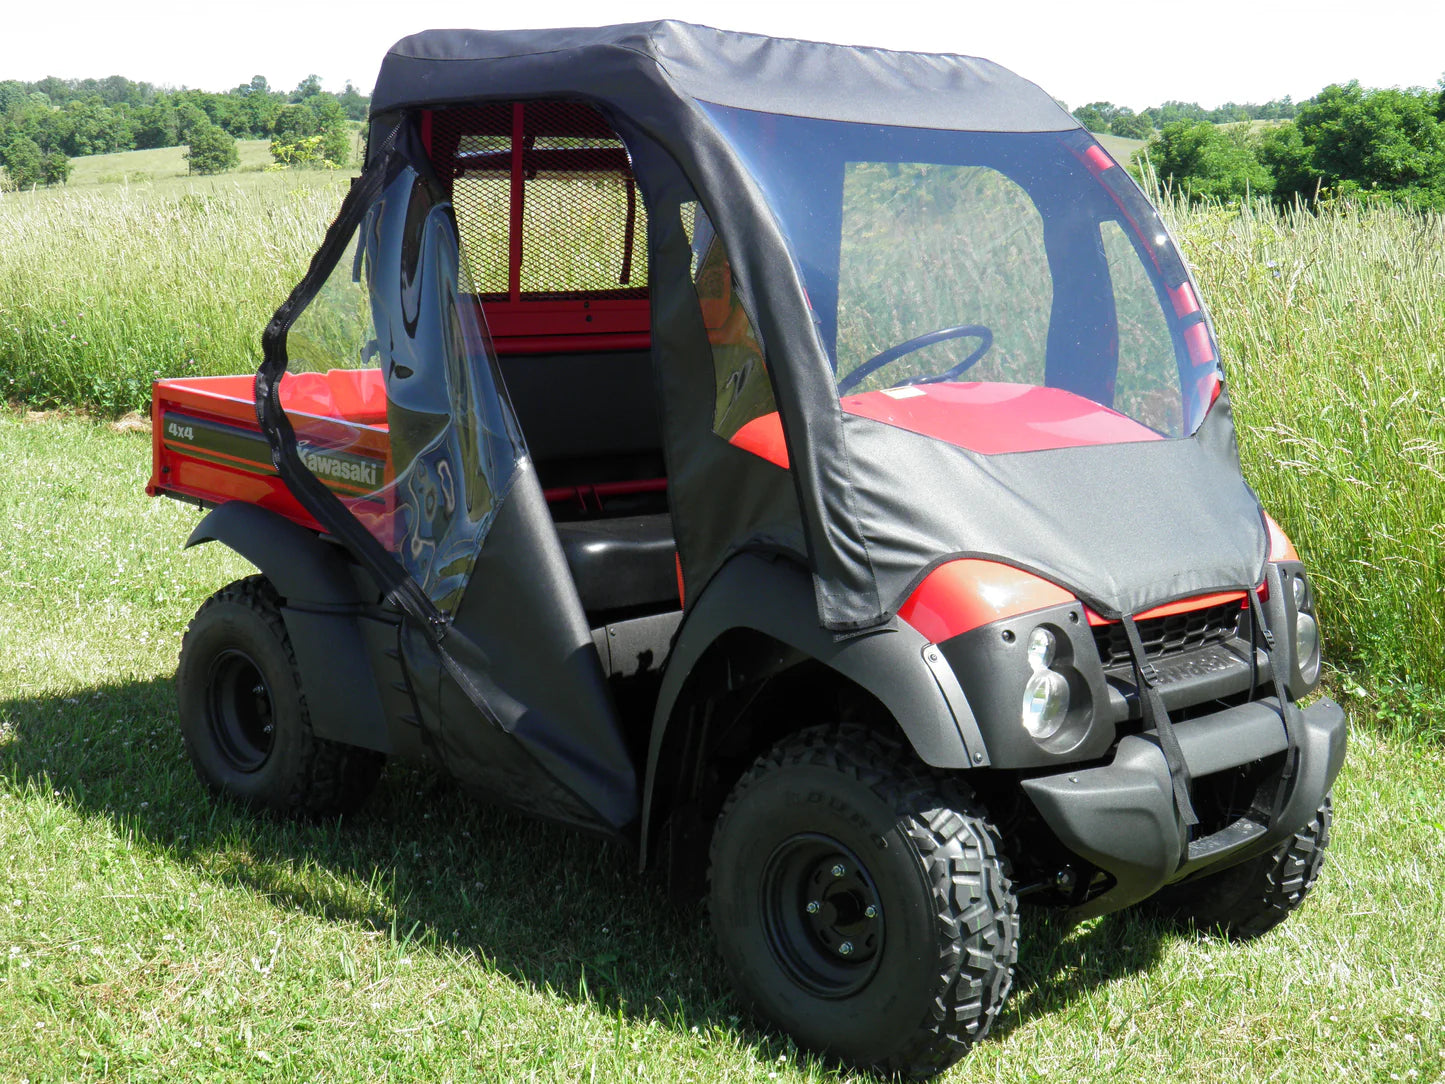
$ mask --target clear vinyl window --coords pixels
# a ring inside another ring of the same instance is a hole
[[[455,609],[497,506],[523,450],[516,426],[498,392],[494,352],[464,272],[452,210],[413,169],[401,169],[359,223],[347,252],[289,330],[286,342],[288,364],[279,392],[304,464],[400,562],[444,613]]]
[[[908,378],[948,372],[962,365],[972,379],[1042,384],[1053,288],[1040,215],[1022,187],[997,170],[984,167],[904,163],[848,162],[843,168],[837,323],[838,381],[852,392],[891,387]],[[954,329],[959,331],[905,353],[854,381],[849,380],[866,361],[900,344]],[[987,343],[974,364],[964,364]]]
[[[710,346],[716,383],[713,431],[730,439],[748,422],[776,410],[773,391],[757,336],[749,317],[733,287],[731,264],[721,238],[717,235],[704,209],[694,201],[683,208],[683,217],[692,249],[691,272]]]

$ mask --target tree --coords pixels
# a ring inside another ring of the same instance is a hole
[[[363,95],[348,79],[342,94],[338,96],[338,100],[342,106],[348,119],[359,121],[366,119],[369,106],[369,97]]]
[[[1139,139],[1148,139],[1152,131],[1152,125],[1148,117],[1142,114],[1134,114],[1131,110],[1123,109],[1115,116],[1110,125],[1110,130],[1114,135],[1126,138]]]
[[[12,183],[16,188],[25,189],[42,182],[43,178],[42,152],[40,147],[32,138],[22,135],[13,138],[0,155]]]
[[[318,127],[316,114],[307,104],[291,104],[283,107],[278,111],[274,119],[271,132],[273,139],[289,144],[294,143],[304,138],[317,134]]]
[[[71,167],[69,160],[65,154],[57,150],[44,155],[41,164],[41,174],[42,182],[47,186],[66,183],[70,175]]]
[[[297,85],[291,96],[294,101],[304,101],[322,92],[320,76],[311,73]]]
[[[1344,85],[1332,85],[1297,110],[1296,122],[1303,145],[1309,149],[1309,163],[1323,186],[1346,192],[1355,187],[1397,194],[1415,204],[1437,206],[1445,204],[1445,127],[1436,115],[1437,101],[1430,91],[1364,90],[1355,81]]]
[[[1119,111],[1112,103],[1104,102],[1094,102],[1082,106],[1073,113],[1076,120],[1091,132],[1100,133],[1108,133],[1111,119]]]
[[[323,92],[310,99],[307,104],[314,114],[316,123],[316,133],[322,136],[321,156],[333,166],[345,166],[350,156],[350,133],[344,108],[334,95]]]
[[[135,147],[143,149],[176,146],[179,138],[179,118],[176,110],[169,100],[164,100],[137,110],[133,122],[133,138]]]
[[[204,175],[219,173],[235,167],[240,161],[234,138],[222,129],[208,122],[193,130],[187,157],[192,171]]]
[[[1231,200],[1251,194],[1268,194],[1273,188],[1273,179],[1256,157],[1249,143],[1247,130],[1227,130],[1206,122],[1177,121],[1166,125],[1148,144],[1147,155],[1159,177],[1176,185],[1192,198]]]
[[[189,143],[196,133],[203,130],[211,122],[201,107],[193,101],[185,100],[179,103],[176,111],[178,119],[178,137],[182,142]]]
[[[1314,199],[1321,179],[1313,166],[1311,148],[1305,145],[1298,126],[1292,122],[1286,122],[1262,132],[1257,148],[1257,157],[1274,178],[1274,193],[1277,200],[1287,202],[1297,197],[1306,200]]]

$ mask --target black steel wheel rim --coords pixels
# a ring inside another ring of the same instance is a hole
[[[828,835],[803,832],[790,837],[775,848],[765,864],[760,884],[762,924],[767,946],[778,965],[795,984],[814,995],[827,998],[845,998],[862,990],[878,971],[884,945],[885,918],[877,888],[869,871],[850,848]]]
[[[211,664],[207,685],[207,712],[209,728],[218,750],[231,767],[240,772],[250,773],[259,770],[269,758],[274,744],[274,703],[269,686],[259,668],[249,656],[240,650],[228,649],[217,656]]]

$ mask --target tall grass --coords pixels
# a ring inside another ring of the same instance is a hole
[[[38,406],[83,405],[111,414],[146,408],[153,378],[191,373],[236,373],[254,370],[259,360],[260,331],[300,276],[345,193],[345,179],[316,174],[300,179],[267,176],[248,184],[203,184],[183,189],[117,186],[86,191],[0,194],[0,396]]]
[[[1293,539],[1316,579],[1332,656],[1358,661],[1370,672],[1410,686],[1445,690],[1445,253],[1445,218],[1385,205],[1337,205],[1315,214],[1300,207],[1279,211],[1264,203],[1192,208],[1167,199],[1164,205],[1211,306],[1227,367],[1246,472],[1265,505]]]

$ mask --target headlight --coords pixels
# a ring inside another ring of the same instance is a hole
[[[1033,672],[1026,683],[1022,704],[1022,726],[1037,741],[1044,741],[1052,737],[1059,731],[1066,719],[1070,702],[1068,682],[1060,673],[1042,667]],[[1031,661],[1033,644],[1031,637],[1030,648]]]
[[[1318,679],[1321,661],[1320,640],[1317,622],[1311,614],[1299,613],[1296,618],[1295,629],[1295,647],[1297,663],[1300,675],[1305,682],[1312,685]],[[1297,579],[1296,584],[1303,582]]]
[[[1027,646],[1027,659],[1032,669],[1036,671],[1048,668],[1053,662],[1056,651],[1056,640],[1052,632],[1042,627],[1037,627],[1031,632]]]
[[[1292,578],[1292,591],[1296,610],[1304,610],[1307,594],[1305,581],[1302,576],[1296,576]]]

